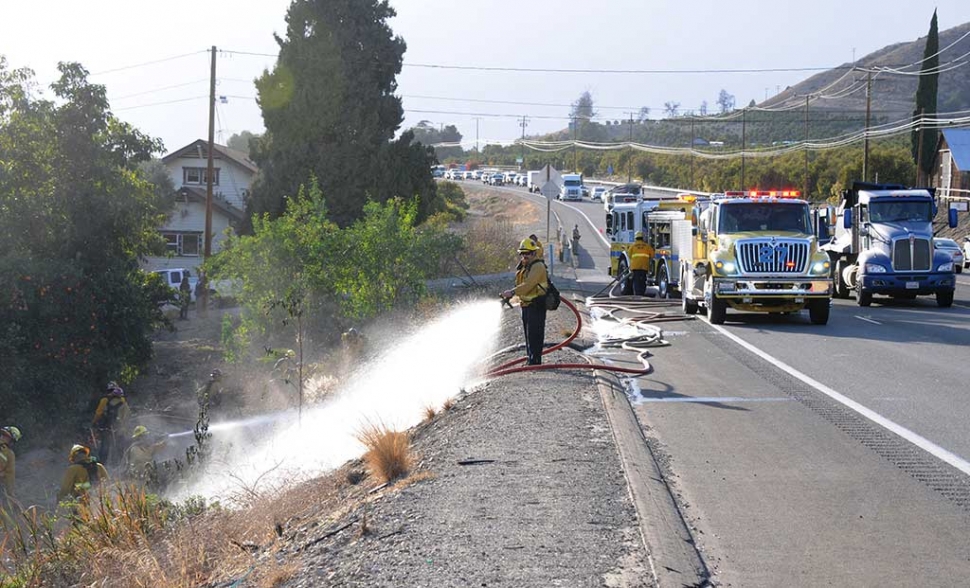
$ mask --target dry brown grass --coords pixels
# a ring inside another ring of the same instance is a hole
[[[453,409],[455,405],[455,402],[453,398],[449,398],[443,403],[442,408],[442,410],[447,412]]]
[[[434,419],[437,414],[437,410],[431,405],[426,405],[423,410],[424,416],[425,421],[430,421]]]
[[[407,475],[413,461],[410,446],[410,439],[406,432],[392,430],[382,423],[374,424],[368,423],[357,433],[356,437],[367,449],[364,459],[375,477],[386,482],[390,482]]]

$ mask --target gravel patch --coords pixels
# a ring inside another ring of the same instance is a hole
[[[278,556],[299,569],[280,586],[491,586],[495,587],[560,586],[651,586],[648,565],[633,506],[608,423],[592,374],[577,369],[515,374],[498,378],[460,396],[452,408],[415,429],[413,445],[419,460],[416,474],[410,480],[372,493],[364,505],[311,530],[301,541],[282,548]],[[564,307],[548,316],[547,342],[560,342],[573,325],[573,314]],[[504,312],[501,348],[522,342],[518,309]],[[579,353],[566,349],[543,357],[546,363],[577,362]],[[502,361],[523,355],[511,352]]]

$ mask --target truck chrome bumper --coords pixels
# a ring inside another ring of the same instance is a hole
[[[812,279],[781,279],[777,280],[763,279],[725,278],[714,278],[714,291],[718,298],[743,298],[747,299],[770,298],[827,298],[831,296],[832,290],[832,281],[826,278]]]

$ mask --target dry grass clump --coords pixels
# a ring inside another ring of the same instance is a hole
[[[443,403],[442,408],[442,410],[447,412],[453,409],[455,405],[455,401],[453,398],[449,398]]]
[[[410,440],[407,433],[390,429],[382,423],[374,424],[368,423],[356,434],[357,438],[367,449],[364,459],[371,471],[377,478],[387,482],[406,476],[411,467],[413,460],[410,445]]]
[[[75,503],[54,513],[40,514],[35,507],[15,514],[0,509],[0,587],[95,585],[106,588],[121,587],[186,588],[230,582],[245,577],[245,585],[270,587],[283,584],[299,571],[298,563],[273,564],[274,557],[257,559],[289,539],[295,527],[341,507],[347,485],[341,472],[285,489],[269,489],[254,496],[246,509],[230,510],[195,499],[176,505],[161,500],[135,485],[120,485],[93,492],[88,502]]]
[[[425,421],[430,421],[434,419],[437,414],[437,410],[431,405],[426,405],[423,410],[424,414]]]

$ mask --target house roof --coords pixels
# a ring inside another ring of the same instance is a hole
[[[244,217],[244,211],[235,206],[231,206],[224,200],[214,196],[212,202],[214,208],[236,221],[241,221]],[[189,186],[185,186],[179,189],[190,199],[204,204],[206,201],[206,193],[204,189]]]
[[[951,152],[952,157],[958,168],[961,172],[970,171],[970,128],[964,128],[962,129],[943,129],[942,133]]]
[[[221,157],[232,161],[254,173],[258,172],[258,168],[255,163],[251,161],[245,153],[217,144],[213,144],[214,150],[214,156]],[[163,157],[162,161],[166,163],[183,156],[191,154],[203,158],[207,158],[207,141],[199,139]]]

